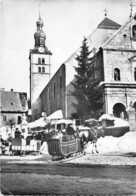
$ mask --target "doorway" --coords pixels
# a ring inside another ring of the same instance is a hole
[[[113,107],[113,115],[116,117],[120,118],[127,119],[128,117],[126,110],[126,107],[121,103],[116,103]]]

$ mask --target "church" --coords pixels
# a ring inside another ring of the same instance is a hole
[[[122,25],[119,24],[108,18],[106,13],[104,18],[97,26],[95,30],[87,37],[87,41],[89,48],[91,52],[90,56],[92,60],[90,65],[93,73],[92,81],[96,79],[100,79],[100,85],[102,89],[104,106],[102,112],[105,113],[111,114],[118,117],[125,118],[127,117],[127,110],[130,104],[136,108],[136,15],[132,16]],[[74,67],[77,66],[77,62],[75,58],[80,52],[80,48],[76,51],[64,62],[62,64],[52,78],[50,78],[50,58],[52,54],[48,49],[45,44],[46,35],[42,29],[43,25],[43,22],[39,14],[39,18],[36,24],[38,29],[34,35],[35,43],[34,49],[30,50],[29,58],[30,62],[30,96],[32,115],[32,120],[39,119],[44,112],[48,116],[57,110],[61,110],[64,118],[70,118],[72,113],[76,112],[72,104],[76,102],[75,98],[71,96],[70,91],[72,91],[73,87],[71,83],[74,79],[75,70]]]

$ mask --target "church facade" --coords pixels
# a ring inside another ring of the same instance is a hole
[[[103,113],[113,114],[113,115],[118,117],[127,118],[127,109],[131,103],[136,109],[136,37],[135,33],[136,25],[136,17],[134,16],[128,19],[125,24],[121,26],[117,23],[111,20],[106,16],[104,19],[91,34],[87,38],[88,45],[91,52],[90,56],[91,58],[91,62],[90,67],[93,73],[91,77],[92,82],[98,79],[101,81],[99,85],[101,86],[103,93],[103,100],[104,102]],[[71,114],[76,112],[72,105],[77,101],[71,96],[70,91],[74,90],[71,83],[74,79],[75,70],[73,66],[77,66],[77,62],[75,58],[80,52],[80,48],[74,53],[62,64],[58,70],[47,84],[43,89],[39,95],[37,100],[34,105],[35,109],[36,118],[39,117],[42,112],[46,112],[47,116],[57,110],[62,110],[64,118],[68,118],[71,117]],[[47,54],[50,56],[50,53]]]
[[[128,21],[118,29],[116,33],[111,36],[101,47],[103,59],[104,75],[104,81],[100,83],[103,89],[103,95],[105,103],[104,108],[104,112],[106,113],[113,114],[113,115],[118,117],[127,118],[127,114],[126,113],[129,106],[132,105],[136,108],[136,53],[136,39],[135,32],[136,22],[136,18],[135,16],[131,18]]]

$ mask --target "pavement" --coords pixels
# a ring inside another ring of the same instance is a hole
[[[51,156],[48,154],[38,154],[34,155],[28,154],[30,155],[22,155],[24,156],[16,155],[10,155],[12,156],[6,155],[0,155],[0,161],[3,162],[13,162],[11,163],[15,162],[19,162],[18,163],[20,162],[25,163],[23,162],[29,163],[30,161],[30,163],[34,162],[32,163],[37,162],[38,164],[38,162],[40,163],[41,161],[46,162],[49,160],[51,160]]]

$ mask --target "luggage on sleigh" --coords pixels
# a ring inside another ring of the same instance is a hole
[[[76,153],[81,153],[83,152],[83,148],[81,146],[80,138],[76,138],[75,140],[74,136],[66,135],[61,138],[62,139],[57,139],[53,138],[48,140],[47,142],[48,148],[48,152],[52,157],[53,161],[54,159],[54,157],[63,158],[69,157],[70,156],[74,154],[74,153],[78,154]]]
[[[35,154],[40,152],[41,142],[42,141],[36,140],[36,141],[31,143],[31,141],[29,145],[26,144],[26,140],[22,138],[15,138],[13,139],[12,140],[12,144],[11,146],[12,154],[18,153],[23,154],[21,153],[25,154],[30,153],[35,153]]]

